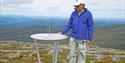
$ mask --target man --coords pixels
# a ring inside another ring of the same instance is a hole
[[[85,4],[82,2],[76,2],[74,3],[75,11],[72,12],[71,16],[67,25],[63,31],[59,33],[64,34],[66,34],[70,29],[71,31],[70,46],[71,47],[69,55],[69,63],[80,63],[85,63],[85,54],[86,50],[84,49],[86,49],[85,45],[88,44],[90,44],[92,40],[93,36],[92,38],[93,32],[93,18],[91,12],[89,11],[85,8]],[[77,61],[76,59],[76,55],[75,50],[77,47],[80,49],[80,54],[81,52],[80,56],[78,60],[78,62]]]

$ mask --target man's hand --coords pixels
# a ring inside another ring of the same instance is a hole
[[[91,45],[91,41],[89,40],[85,40],[86,45]]]

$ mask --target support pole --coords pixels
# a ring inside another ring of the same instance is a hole
[[[35,44],[37,53],[38,63],[41,63],[40,56],[37,44],[37,41],[35,39]]]
[[[53,58],[52,63],[57,63],[58,54],[59,46],[59,41],[57,41],[54,43],[53,54]]]

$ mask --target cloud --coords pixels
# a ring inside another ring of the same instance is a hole
[[[2,6],[10,6],[8,7],[18,6],[24,4],[28,4],[33,3],[33,0],[1,0],[0,3]]]
[[[48,10],[53,10],[57,11],[58,9],[58,11],[62,9],[59,7],[46,7],[48,8],[44,8]]]
[[[75,9],[73,7],[73,2],[75,1],[71,0],[0,0],[1,8],[1,12],[4,14],[9,14],[24,15],[31,15],[29,16],[34,15],[32,16],[38,15],[42,15],[57,16],[70,16],[71,12]],[[124,6],[125,6],[124,0],[84,0],[85,5],[86,3],[86,8],[88,8],[93,13],[94,17],[108,17],[106,16],[111,17],[122,17],[122,19],[125,15],[123,15],[125,12],[124,12],[125,10]],[[112,12],[114,12],[113,16],[112,13]],[[105,15],[106,14],[108,15]],[[109,15],[111,16],[108,16]]]

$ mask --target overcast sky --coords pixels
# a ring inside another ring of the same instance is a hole
[[[34,16],[56,16],[69,17],[72,11],[74,11],[73,6],[73,4],[74,0],[0,0],[0,6],[1,6],[0,8],[1,14],[14,15],[19,15]],[[92,13],[94,17],[99,18],[125,18],[125,0],[83,0],[86,5],[86,9],[87,7]]]

